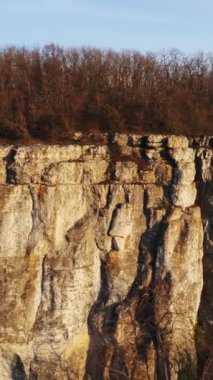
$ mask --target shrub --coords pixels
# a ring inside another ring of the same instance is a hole
[[[100,110],[100,114],[99,118],[101,126],[102,127],[103,126],[104,131],[109,132],[119,132],[123,126],[123,122],[120,114],[118,110],[114,107],[108,104],[107,104]]]
[[[39,117],[37,120],[29,124],[28,127],[29,131],[31,136],[35,138],[40,138],[46,140],[52,137],[54,126],[54,122],[53,117],[52,117],[48,115],[46,115]]]
[[[8,140],[20,140],[22,137],[22,140],[25,136],[25,131],[17,124],[13,122],[6,120],[1,120],[0,123],[0,138]]]

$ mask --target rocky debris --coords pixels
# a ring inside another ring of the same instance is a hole
[[[2,380],[22,379],[27,380],[78,380],[120,379],[175,380],[183,375],[189,379],[195,376],[197,363],[194,333],[198,325],[212,334],[212,279],[211,275],[213,238],[212,227],[212,138],[190,139],[183,136],[156,136],[121,135],[105,136],[87,145],[82,144],[83,136],[75,134],[75,144],[67,146],[51,145],[0,147],[0,293],[2,301],[0,311],[0,372]],[[202,257],[204,252],[204,274],[203,278]],[[210,333],[207,341],[211,343]],[[204,290],[201,296],[204,280]]]

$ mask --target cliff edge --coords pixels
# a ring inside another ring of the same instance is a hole
[[[105,136],[98,141],[86,144],[76,138],[75,144],[64,146],[55,145],[9,146],[0,146],[0,295],[1,299],[0,316],[0,380],[68,380],[131,379],[156,380],[197,379],[197,357],[203,367],[211,351],[213,330],[212,268],[213,240],[213,164],[213,138],[188,138],[181,136],[143,136],[114,134]]]

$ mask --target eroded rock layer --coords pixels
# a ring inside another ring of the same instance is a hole
[[[211,295],[212,285],[211,275],[213,242],[212,223],[212,138],[190,139],[183,137],[113,135],[102,137],[99,142],[82,145],[80,139],[70,146],[9,146],[0,148],[0,293],[1,297],[0,318],[0,380],[78,380],[125,379],[162,380],[191,379],[196,378],[197,357],[195,335],[199,321],[199,330],[208,331],[208,344],[211,345],[213,304]],[[203,252],[204,256],[204,289],[203,284]]]

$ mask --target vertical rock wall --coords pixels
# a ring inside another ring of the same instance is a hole
[[[190,140],[184,137],[151,136],[147,137],[118,135],[103,137],[101,144],[58,146],[1,147],[0,152],[0,292],[1,296],[0,319],[0,380],[58,380],[81,379],[88,380],[111,379],[180,379],[182,375],[195,377],[196,365],[195,332],[199,313],[201,323],[211,325],[211,314],[213,307],[206,304],[204,296],[200,305],[203,281],[202,255],[205,249],[204,262],[204,292],[209,298],[211,283],[209,272],[211,256],[211,193],[212,179],[211,148],[209,140]]]

